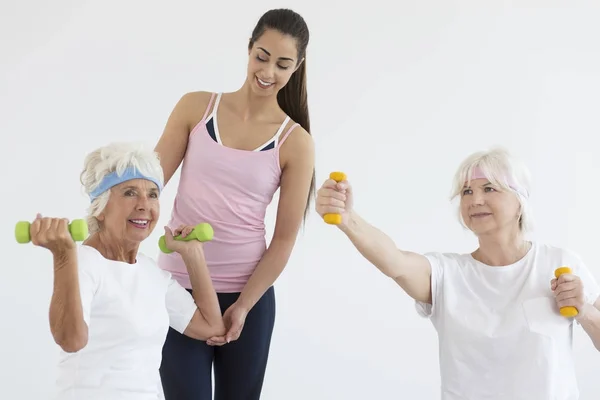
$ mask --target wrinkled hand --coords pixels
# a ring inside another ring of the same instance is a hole
[[[180,253],[187,251],[193,248],[198,248],[202,250],[202,242],[195,240],[186,241],[180,240],[175,240],[174,237],[179,235],[183,238],[187,237],[191,233],[195,226],[181,225],[172,232],[169,227],[165,226],[165,243],[169,249],[175,252]]]
[[[580,317],[583,313],[584,309],[585,299],[583,287],[583,283],[578,276],[571,274],[563,274],[558,277],[560,278],[551,280],[551,288],[554,293],[557,305],[560,308],[567,306],[574,306],[579,312],[576,318]]]
[[[72,238],[68,227],[69,221],[65,218],[58,218],[42,217],[41,214],[37,214],[36,218],[30,226],[30,233],[31,241],[34,245],[46,248],[56,255],[67,252],[76,248],[76,244]]]
[[[210,338],[207,342],[208,345],[216,346],[220,346],[231,342],[237,340],[240,336],[244,325],[248,310],[237,303],[234,303],[227,309],[223,315],[223,320],[227,331],[224,336],[218,336]]]
[[[347,223],[349,215],[353,206],[352,188],[348,181],[337,182],[331,179],[327,179],[319,189],[317,193],[315,204],[315,209],[322,218],[326,214],[338,214],[342,215],[342,224]]]

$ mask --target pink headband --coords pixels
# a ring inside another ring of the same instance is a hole
[[[523,196],[527,198],[529,195],[528,191],[524,188],[516,184],[513,180],[506,176],[503,177],[507,185],[514,190],[519,193]],[[483,172],[480,167],[476,166],[472,171],[471,179],[489,179]]]

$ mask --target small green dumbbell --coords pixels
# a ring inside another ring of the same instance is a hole
[[[181,240],[186,241],[197,240],[201,242],[205,242],[209,241],[213,239],[214,233],[212,226],[208,223],[200,223],[191,231],[189,235],[184,238],[179,235],[174,237],[175,240]],[[168,248],[166,244],[165,237],[164,235],[159,238],[159,247],[162,252],[168,254],[174,252]]]
[[[75,219],[68,226],[70,234],[74,241],[82,241],[87,238],[88,234],[88,227],[86,221],[82,219]],[[30,242],[31,238],[30,231],[31,223],[27,221],[19,221],[15,227],[15,237],[17,242],[21,244],[25,244]]]

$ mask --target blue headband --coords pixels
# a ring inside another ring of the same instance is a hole
[[[115,186],[123,182],[135,179],[143,179],[148,180],[156,184],[160,192],[162,189],[162,185],[159,180],[152,177],[146,176],[141,173],[134,167],[128,167],[123,173],[122,175],[118,175],[116,171],[108,174],[103,178],[99,186],[89,194],[91,201],[95,200],[99,196],[106,191]]]

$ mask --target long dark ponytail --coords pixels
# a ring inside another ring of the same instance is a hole
[[[278,92],[277,99],[280,107],[290,118],[299,124],[311,135],[307,94],[306,71],[306,51],[309,41],[309,30],[303,18],[297,13],[289,9],[274,9],[268,11],[262,15],[254,29],[249,44],[250,49],[267,29],[273,29],[297,39],[298,61],[301,63],[291,77],[287,84]],[[305,219],[309,211],[311,200],[315,194],[315,172],[314,169],[304,214]]]

